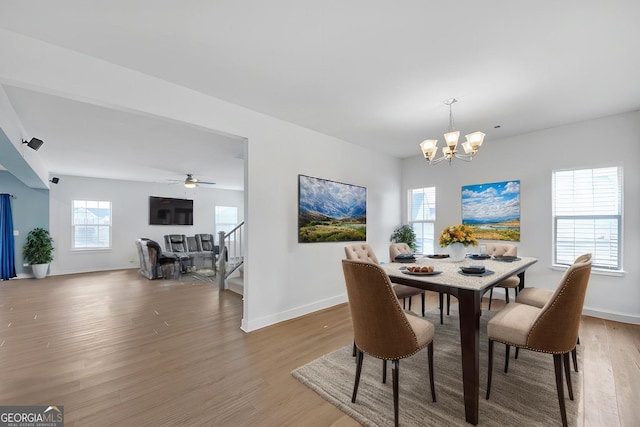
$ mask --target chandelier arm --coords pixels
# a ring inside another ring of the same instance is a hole
[[[465,154],[459,154],[455,153],[454,156],[459,159],[467,162],[471,162],[472,161],[474,156],[473,154],[469,155]]]

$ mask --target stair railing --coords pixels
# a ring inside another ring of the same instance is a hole
[[[226,286],[226,279],[236,270],[242,266],[244,261],[243,242],[243,232],[244,220],[227,233],[221,230],[218,234],[219,250],[218,267],[219,289],[224,290]]]

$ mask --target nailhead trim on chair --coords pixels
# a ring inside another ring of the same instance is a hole
[[[410,329],[413,336],[414,342],[417,347],[418,341],[415,332],[409,323],[406,319],[406,315],[398,303],[397,308],[399,309],[399,313],[403,316],[403,320],[406,326]],[[402,358],[410,357],[418,352],[422,349],[428,346],[429,342],[423,346],[418,348],[412,353],[406,355]],[[380,359],[387,360],[400,360],[397,358],[390,358],[386,356],[380,356],[369,353],[370,355]],[[377,273],[383,275],[383,277],[387,283],[390,283],[387,275],[385,274],[377,268],[377,264],[375,269]],[[388,286],[387,289],[392,297],[397,299],[397,297],[393,291],[392,286]],[[361,265],[365,268],[373,268],[371,265],[363,264]]]

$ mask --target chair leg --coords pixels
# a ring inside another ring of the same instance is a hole
[[[412,297],[410,297],[412,296],[408,297],[408,311],[411,311],[412,301]]]
[[[568,392],[570,400],[574,400],[574,399],[571,380],[570,363],[569,358],[569,353],[564,353],[566,354],[563,354],[565,373]]]
[[[385,359],[383,359],[383,372],[382,383],[385,384],[386,384],[387,366],[387,360]]]
[[[398,427],[399,425],[399,401],[398,397],[399,391],[398,392],[399,386],[399,360],[392,360],[392,369],[393,391],[394,413],[395,426]]]
[[[505,302],[508,304],[510,302],[509,295],[509,290],[508,288],[504,288],[505,292]]]
[[[428,356],[429,372],[429,376],[432,398],[432,402],[436,402],[435,386],[434,382],[434,378],[433,355],[433,340],[428,346]]]
[[[426,316],[425,315],[425,294],[424,291],[421,295],[421,299],[422,317]]]
[[[504,372],[506,373],[508,372],[509,358],[510,351],[510,347],[509,345],[505,345],[506,349],[505,350],[505,361]]]
[[[406,310],[406,298],[403,298],[402,302],[403,304],[403,310]]]
[[[356,356],[357,348],[354,340],[353,344],[352,355],[354,357]]]
[[[519,354],[519,347],[516,347],[515,350],[515,354],[514,358],[517,359]]]
[[[579,372],[578,368],[577,359],[577,350],[575,346],[572,351],[571,350],[572,355],[574,370],[575,372]]]
[[[440,318],[440,324],[443,324],[443,294],[441,291],[439,294],[439,300]]]
[[[490,291],[490,298],[488,307],[488,311],[492,310],[491,309],[491,305],[492,299],[493,288],[491,288]]]
[[[488,344],[488,371],[487,378],[486,399],[488,400],[490,395],[491,383],[492,378],[493,360],[493,355],[494,343],[493,341],[489,339]]]
[[[564,399],[564,387],[562,375],[563,365],[562,361],[563,355],[559,354],[554,354],[554,364],[556,380],[556,384],[559,403],[561,415],[562,423],[563,427],[567,427],[568,423],[567,422],[566,411]]]
[[[447,315],[450,315],[450,294],[447,294]]]
[[[357,351],[357,363],[355,380],[353,393],[352,396],[352,403],[355,403],[359,384],[362,367],[364,353],[359,349]]]

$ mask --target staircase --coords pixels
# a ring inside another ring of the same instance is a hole
[[[243,277],[244,252],[243,249],[243,236],[244,220],[228,233],[223,232],[219,232],[219,239],[220,253],[218,261],[218,266],[219,290],[228,289],[239,294],[243,295],[244,282]]]

